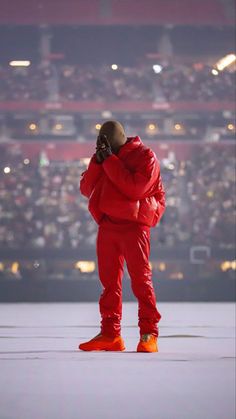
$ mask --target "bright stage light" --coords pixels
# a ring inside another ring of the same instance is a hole
[[[3,170],[5,174],[7,174],[11,172],[11,171],[10,167],[6,166],[6,168],[5,166]]]
[[[235,125],[231,123],[230,122],[227,126],[227,129],[230,131],[234,131],[235,129]]]
[[[178,131],[182,129],[182,125],[178,123],[176,123],[174,127],[176,131],[177,130]]]
[[[75,268],[79,270],[83,273],[90,273],[95,271],[95,262],[93,261],[77,261],[74,266]]]
[[[158,270],[162,272],[166,270],[166,264],[164,262],[160,262],[158,268],[160,269]]]
[[[55,130],[59,131],[63,129],[63,125],[61,123],[57,123],[54,128],[55,128]]]
[[[13,274],[17,274],[19,270],[19,263],[17,262],[13,262],[11,266],[11,271]]]
[[[225,272],[231,269],[234,270],[236,270],[236,260],[231,260],[233,261],[223,261],[220,266],[222,271]]]
[[[161,65],[155,64],[154,66],[153,64],[153,69],[154,73],[158,74],[161,73],[162,69],[163,69]]]
[[[158,128],[157,124],[156,124],[152,122],[150,123],[146,126],[146,133],[150,135],[156,134],[158,132]]]
[[[35,131],[37,129],[37,125],[34,123],[30,123],[28,127],[30,131]]]
[[[236,55],[234,54],[229,54],[219,60],[216,64],[217,69],[220,71],[222,71],[227,67],[236,62]]]
[[[9,62],[9,65],[13,67],[29,67],[31,63],[29,60],[13,60]]]

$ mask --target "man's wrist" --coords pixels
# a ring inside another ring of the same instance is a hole
[[[102,161],[99,162],[97,158],[97,156],[95,152],[94,155],[92,157],[92,162],[98,165],[102,164]]]

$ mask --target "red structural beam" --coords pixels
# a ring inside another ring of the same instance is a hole
[[[99,112],[108,110],[112,112],[144,112],[168,110],[173,111],[218,111],[227,110],[234,111],[235,107],[234,102],[221,101],[203,102],[164,102],[160,103],[150,102],[131,102],[127,101],[111,102],[98,102],[94,101],[74,102],[51,102],[29,101],[2,101],[0,104],[0,111],[57,111],[78,112],[82,113],[87,112]]]
[[[0,23],[23,24],[83,24],[89,25],[140,24],[188,24],[195,25],[204,24],[221,25],[234,24],[234,16],[229,13],[223,5],[223,2],[219,0],[106,0],[91,0],[87,1],[83,0],[22,0],[12,1],[0,0]]]

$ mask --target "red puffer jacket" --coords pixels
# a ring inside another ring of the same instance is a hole
[[[96,163],[95,153],[90,161],[88,168],[82,175],[80,183],[80,189],[82,194],[89,198],[89,209],[95,221],[99,224],[105,214],[116,219],[134,221],[151,227],[157,225],[165,210],[165,193],[161,178],[159,163],[154,152],[143,144],[140,137],[128,137],[127,141],[120,149],[117,155],[111,155],[101,164]]]

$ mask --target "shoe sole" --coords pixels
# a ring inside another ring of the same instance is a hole
[[[155,348],[155,350],[151,350],[139,349],[138,346],[136,351],[138,352],[149,353],[157,353],[158,351],[158,347]]]
[[[114,349],[116,348],[108,349],[86,349],[78,348],[78,349],[83,351],[90,352],[94,351],[97,352],[104,351],[119,352],[125,351],[126,348],[120,349]]]
[[[78,349],[85,351],[124,351],[126,349],[125,346],[122,346],[121,348],[120,344],[115,344],[110,348],[95,348],[91,349],[81,348],[79,344]]]

